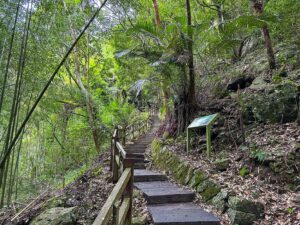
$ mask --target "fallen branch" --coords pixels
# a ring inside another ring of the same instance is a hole
[[[42,193],[32,201],[24,208],[18,213],[10,220],[12,222],[17,218],[24,212],[32,206],[35,202],[46,194],[49,190],[46,190],[46,191]]]

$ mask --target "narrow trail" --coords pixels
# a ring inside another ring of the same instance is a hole
[[[142,192],[148,204],[147,206],[150,214],[153,220],[154,225],[219,225],[220,223],[219,219],[212,214],[205,211],[193,202],[195,198],[195,193],[184,189],[170,182],[165,175],[146,169],[145,163],[148,163],[145,159],[145,153],[148,146],[153,140],[155,132],[159,125],[158,117],[154,117],[154,121],[153,126],[150,132],[140,138],[133,144],[126,147],[126,152],[128,152],[129,156],[135,160],[134,175],[134,186]]]

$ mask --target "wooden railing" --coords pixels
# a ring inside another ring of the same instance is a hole
[[[113,190],[97,217],[93,224],[94,225],[107,225],[111,220],[113,225],[124,225],[122,224],[131,225],[132,223],[132,208],[133,178],[134,164],[133,160],[128,157],[126,152],[123,146],[125,146],[127,141],[132,140],[147,131],[151,127],[152,121],[150,116],[146,121],[142,122],[138,122],[128,126],[124,128],[118,125],[114,130],[111,141],[111,168],[113,176],[113,182],[116,184]],[[122,145],[120,142],[121,139]]]

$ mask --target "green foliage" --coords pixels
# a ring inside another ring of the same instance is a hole
[[[289,214],[293,214],[295,212],[295,208],[293,208],[289,207],[287,210],[287,211]]]
[[[239,175],[242,177],[244,177],[250,173],[249,169],[248,168],[244,166],[245,167],[242,167],[239,171]]]
[[[253,149],[252,151],[251,149],[250,156],[256,159],[260,162],[262,163],[263,162],[268,158],[269,154],[263,149]]]

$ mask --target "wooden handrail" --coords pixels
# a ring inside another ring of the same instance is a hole
[[[113,182],[116,184],[112,192],[102,208],[96,219],[92,225],[106,225],[112,218],[112,225],[122,225],[124,224],[131,225],[132,221],[133,181],[133,176],[134,166],[133,160],[128,158],[124,147],[126,143],[126,139],[128,139],[131,133],[134,140],[136,131],[140,135],[148,129],[152,123],[150,116],[145,123],[140,121],[125,127],[125,129],[121,126],[116,126],[113,132],[111,140],[111,170],[113,174]],[[120,139],[123,141],[120,144]]]
[[[93,224],[94,225],[104,225],[108,223],[113,213],[113,208],[115,203],[121,198],[129,183],[132,178],[132,169],[130,168],[126,168],[122,174],[122,175],[117,183],[113,189],[112,193],[111,194],[105,203]],[[118,217],[118,222],[117,224],[123,224],[126,217],[126,215],[130,207],[131,202],[129,197],[126,197],[121,206],[119,211],[120,211],[119,215],[122,219],[120,221]],[[121,209],[124,202],[125,206],[122,207],[125,208],[127,210]]]
[[[124,159],[125,157],[126,159],[126,152],[122,146],[119,142],[116,142],[116,146],[119,151]]]

